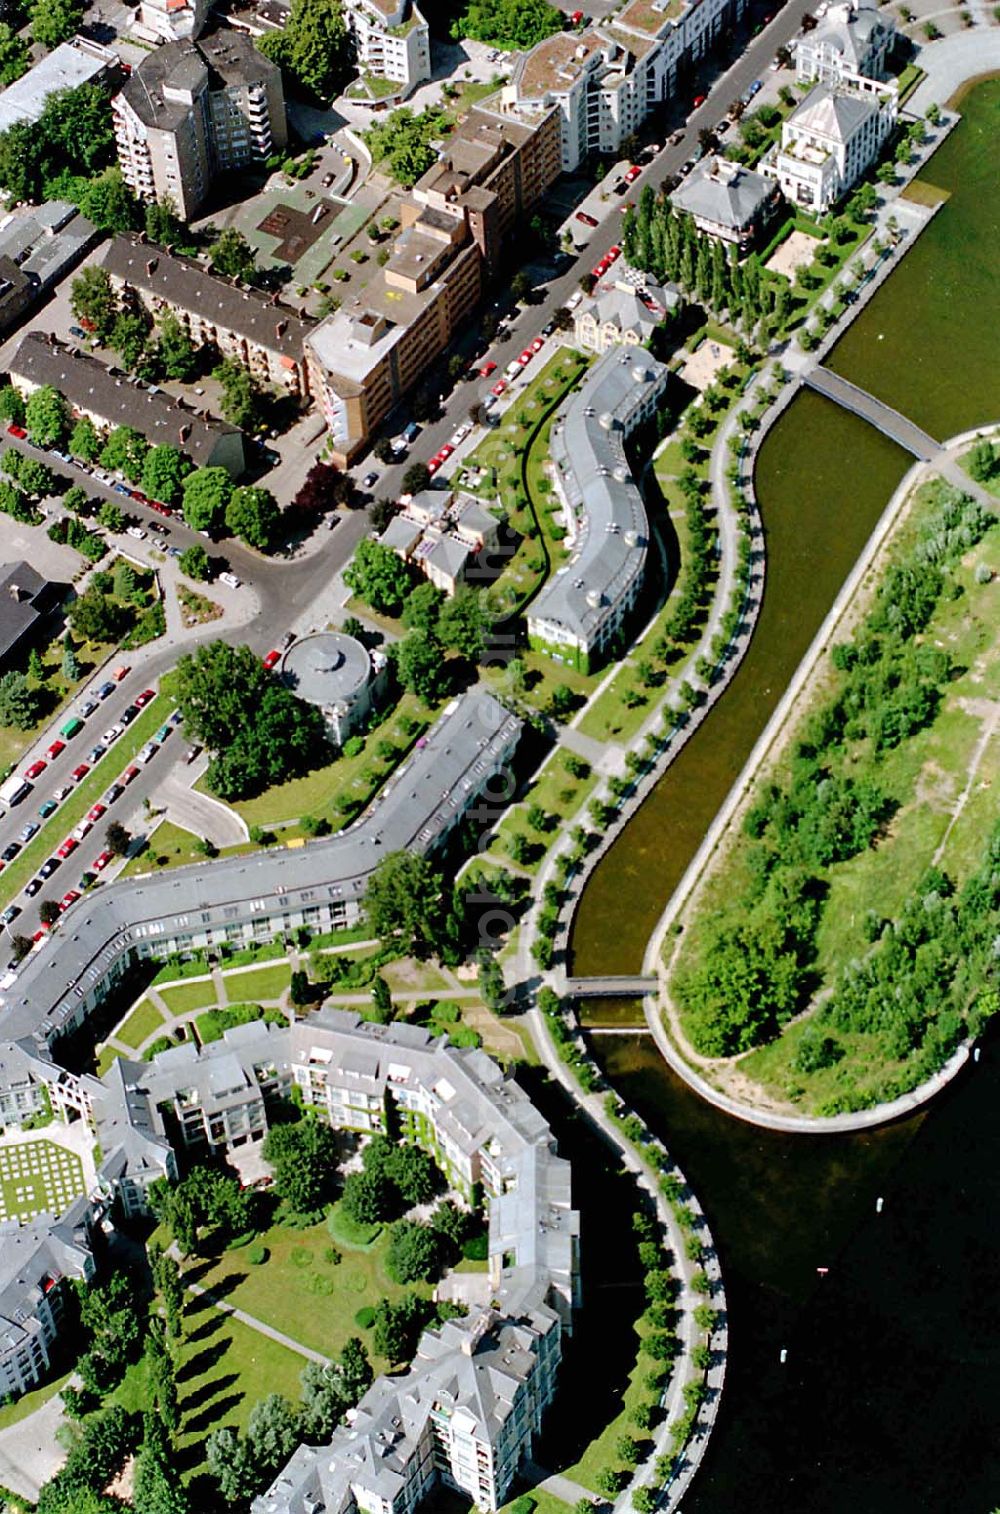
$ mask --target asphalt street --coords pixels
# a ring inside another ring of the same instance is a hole
[[[443,415],[424,426],[404,459],[383,469],[369,459],[355,469],[356,477],[378,468],[379,480],[368,493],[376,497],[399,495],[404,470],[415,461],[428,462],[467,417],[471,405],[486,398],[505,366],[534,339],[580,286],[579,281],[621,237],[621,207],[626,199],[635,201],[646,184],[656,190],[697,152],[699,131],[713,128],[756,79],[769,80],[769,67],[779,47],[786,46],[800,31],[803,17],[809,13],[813,0],[789,0],[757,36],[745,40],[745,32],[734,33],[734,42],[743,49],[729,67],[703,59],[697,83],[690,83],[688,99],[704,93],[706,102],[685,117],[681,99],[669,103],[655,121],[647,121],[645,131],[662,141],[679,131],[683,133],[675,145],[664,148],[621,197],[611,193],[604,216],[570,264],[536,290],[537,303],[514,307],[508,295],[495,303],[495,313],[503,318],[509,337],[486,348],[476,347],[475,370],[492,360],[498,369],[489,379],[462,379],[443,401]],[[794,70],[784,69],[779,76],[781,82],[793,82]],[[585,228],[571,218],[574,236],[585,234]],[[527,368],[526,379],[530,379],[545,355]],[[747,17],[750,23],[760,9],[751,7]],[[447,463],[437,477],[445,479],[449,471]]]
[[[506,298],[498,303],[509,336],[476,353],[476,368],[495,361],[498,375],[461,381],[443,401],[441,416],[424,426],[404,460],[381,469],[372,496],[399,495],[404,470],[414,461],[428,461],[468,417],[469,407],[486,396],[507,363],[531,342],[579,287],[579,280],[620,237],[622,199],[636,199],[647,183],[656,189],[696,151],[700,130],[713,127],[756,78],[764,79],[775,52],[797,35],[811,0],[790,0],[727,68],[709,77],[710,62],[704,62],[699,82],[691,85],[691,94],[704,93],[707,100],[684,120],[669,106],[651,129],[664,139],[681,130],[680,140],[661,151],[622,198],[611,193],[604,216],[571,263],[537,289],[537,303],[517,308]],[[223,557],[245,586],[237,594],[254,593],[258,608],[250,621],[227,635],[265,654],[344,566],[367,527],[364,510],[345,512],[332,532],[321,524],[311,541],[289,559],[264,558],[233,539],[214,547],[175,518],[167,521],[140,503],[125,499],[75,465],[61,463],[24,441],[15,443],[24,451],[42,458],[83,485],[92,497],[113,499],[148,532],[152,522],[167,525],[168,537],[120,538],[121,548],[155,566],[158,553],[168,546],[206,545],[212,557]],[[176,661],[177,648],[167,639],[130,657],[112,658],[57,721],[61,725],[119,663],[132,661],[133,670],[88,720],[86,728],[40,776],[27,800],[0,818],[0,851],[11,843],[29,820],[36,820],[39,806],[69,780],[69,773],[143,687],[151,686]],[[60,868],[36,900],[17,897],[24,910],[10,929],[30,936],[38,927],[37,904],[45,897],[61,898],[102,851],[107,822],[113,817],[132,829],[145,799],[160,785],[167,764],[177,764],[184,738],[176,732]],[[44,825],[53,842],[44,855],[52,855],[67,833],[57,810]],[[55,726],[24,757],[16,770],[22,773],[55,737]],[[203,637],[186,642],[186,649],[219,633],[208,625]],[[373,460],[357,466],[358,476],[378,467]],[[108,785],[117,777],[119,765],[111,762]],[[584,228],[572,221],[575,234]]]

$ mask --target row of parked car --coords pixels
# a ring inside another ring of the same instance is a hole
[[[56,871],[77,849],[86,836],[139,775],[142,767],[151,761],[182,717],[176,710],[140,750],[101,798],[64,839],[24,888],[24,896],[33,899]],[[70,780],[40,807],[38,821],[29,821],[0,854],[0,870],[7,866],[40,830],[42,824],[90,773],[146,705],[156,697],[155,690],[147,689],[139,694],[89,752],[86,761],[78,764],[69,775]],[[35,778],[66,749],[66,741],[85,727],[84,723],[99,707],[99,701],[113,691],[115,683],[109,680],[96,691],[97,698],[88,698],[61,729],[60,737],[49,746],[44,759],[36,759],[24,773]],[[58,905],[63,913],[113,860],[113,853],[105,848],[95,859],[92,870],[85,871],[76,888],[70,889]],[[2,925],[10,925],[22,911],[22,905],[15,903],[8,906],[0,915]],[[130,670],[126,667],[116,670],[115,678],[120,682]],[[43,939],[48,927],[43,925],[34,937],[36,943]]]

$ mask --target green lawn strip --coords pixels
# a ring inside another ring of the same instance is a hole
[[[171,713],[171,706],[160,697],[154,700],[125,731],[33,839],[0,876],[0,898],[6,903],[15,897],[43,863],[56,849],[116,779]],[[87,750],[99,737],[95,724],[93,729],[79,735],[57,761],[64,764],[60,775],[67,781],[73,768],[84,760]],[[63,893],[68,884],[61,886],[60,879],[73,868],[71,859],[63,868],[59,878],[49,882],[52,889]],[[176,732],[165,744],[166,761],[171,761],[170,753],[178,738]],[[97,824],[106,826],[116,816],[113,809]],[[161,764],[165,758],[158,753],[152,760]]]
[[[148,844],[123,868],[123,875],[133,876],[176,866],[205,862],[207,857],[199,845],[200,837],[169,822],[162,822],[151,835]],[[220,849],[217,855],[221,858],[247,854],[259,849],[255,844],[249,841]]]
[[[532,860],[514,865],[532,873],[536,872],[546,854],[560,835],[566,824],[575,819],[584,803],[596,786],[599,777],[592,770],[586,779],[574,779],[567,771],[564,764],[565,753],[560,749],[551,756],[537,782],[526,792],[523,802],[504,816],[487,855],[498,855],[511,861],[508,843],[516,833],[541,850]],[[549,829],[538,831],[528,822],[528,809],[535,804],[539,805],[550,818]]]
[[[358,801],[354,815],[367,804],[436,717],[415,695],[405,693],[392,713],[365,737],[363,750],[352,757],[342,756],[306,775],[272,787],[252,799],[234,802],[231,806],[249,826],[271,826],[305,816],[326,817],[335,831],[353,818],[337,809],[337,800],[346,795]],[[389,741],[397,748],[398,756],[391,759],[379,758],[375,749],[381,741]],[[402,723],[406,719],[416,722],[416,728],[408,735]],[[203,792],[212,793],[203,778],[195,787]]]
[[[586,1448],[576,1464],[561,1470],[568,1477],[597,1493],[596,1477],[601,1470],[609,1467],[623,1469],[615,1454],[615,1444],[619,1437],[627,1435],[639,1442],[645,1454],[652,1439],[651,1432],[639,1430],[629,1416],[639,1405],[653,1403],[659,1395],[644,1385],[643,1379],[655,1364],[647,1357],[638,1358],[638,1343],[647,1330],[640,1321],[633,1326],[636,1335],[637,1359],[629,1375],[629,1381],[623,1396],[621,1411]]]
[[[334,951],[341,947],[371,939],[371,929],[366,925],[361,925],[352,929],[347,929],[318,934],[312,937],[311,944],[312,949]]]
[[[278,999],[289,986],[291,971],[289,963],[280,963],[266,968],[225,973],[226,994],[230,1001]]]
[[[180,985],[158,991],[173,1015],[178,1015],[215,1005],[217,1001],[215,987],[211,979],[204,982]]]
[[[5,1430],[34,1414],[53,1398],[68,1383],[72,1372],[66,1372],[44,1384],[19,1396],[15,1401],[0,1408],[0,1431]]]
[[[388,1246],[388,1232],[384,1232],[368,1251],[342,1250],[340,1263],[334,1265],[324,1256],[335,1243],[325,1222],[302,1231],[277,1225],[258,1238],[268,1251],[268,1262],[256,1267],[248,1263],[245,1250],[226,1252],[198,1281],[204,1288],[228,1279],[227,1301],[303,1344],[332,1357],[341,1351],[349,1337],[358,1333],[355,1315],[362,1306],[375,1304],[383,1296],[399,1298],[406,1290],[389,1279],[383,1263]],[[383,1370],[388,1364],[372,1352],[370,1336],[365,1338],[376,1372]],[[417,1284],[409,1289],[430,1296],[431,1285]]]
[[[158,1007],[147,998],[143,998],[127,1017],[113,1032],[113,1037],[127,1046],[137,1050],[147,1038],[162,1028],[164,1023],[163,1016]]]
[[[106,1046],[101,1049],[97,1058],[96,1066],[97,1076],[102,1077],[109,1070],[114,1061],[122,1057],[123,1053],[117,1048]]]
[[[244,1430],[256,1403],[271,1393],[279,1393],[295,1404],[301,1400],[301,1374],[307,1359],[241,1322],[220,1313],[204,1299],[189,1298],[186,1309],[185,1337],[179,1352],[179,1404],[182,1422],[177,1446],[187,1475],[203,1470],[205,1441],[209,1431],[225,1425]]]
[[[201,958],[196,958],[189,961],[179,963],[169,962],[159,969],[152,981],[153,986],[173,983],[175,980],[210,976],[210,971],[206,962]]]

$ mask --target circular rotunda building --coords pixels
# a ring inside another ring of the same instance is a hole
[[[317,632],[302,638],[292,644],[283,657],[280,671],[288,687],[301,698],[322,711],[332,741],[340,746],[367,717],[384,682],[385,658],[378,652],[370,653],[358,639],[341,632]]]

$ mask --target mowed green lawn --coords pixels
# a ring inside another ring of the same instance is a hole
[[[134,1049],[138,1049],[145,1040],[162,1028],[164,1021],[161,1011],[148,998],[143,998],[116,1029],[113,1033],[114,1038]]]
[[[185,1479],[205,1471],[204,1455],[206,1438],[211,1430],[227,1425],[244,1431],[255,1403],[272,1393],[279,1393],[295,1405],[301,1398],[300,1375],[307,1362],[304,1357],[216,1309],[207,1300],[191,1296],[186,1304],[183,1337],[178,1350],[177,1387],[181,1420],[176,1452]],[[134,1363],[112,1397],[130,1412],[139,1413],[148,1405],[145,1361]]]
[[[280,963],[273,966],[251,971],[230,973],[226,977],[226,992],[230,1002],[259,1001],[279,998],[289,986],[291,970],[289,963]]]
[[[216,1005],[217,1000],[215,988],[212,980],[208,980],[174,986],[160,990],[161,996],[173,1014],[177,1015]]]
[[[429,1285],[417,1284],[406,1290],[390,1279],[384,1265],[389,1236],[385,1230],[369,1248],[349,1249],[342,1239],[334,1240],[326,1222],[299,1231],[279,1224],[261,1235],[256,1242],[268,1248],[267,1261],[254,1267],[248,1260],[249,1247],[228,1251],[210,1264],[198,1263],[186,1270],[191,1279],[203,1287],[223,1291],[227,1301],[312,1349],[331,1357],[340,1352],[350,1336],[360,1336],[365,1342],[377,1373],[389,1364],[372,1353],[370,1333],[358,1327],[355,1316],[362,1307],[375,1304],[384,1296],[397,1298],[407,1291],[431,1292]],[[325,1255],[335,1246],[342,1258],[336,1265]]]

